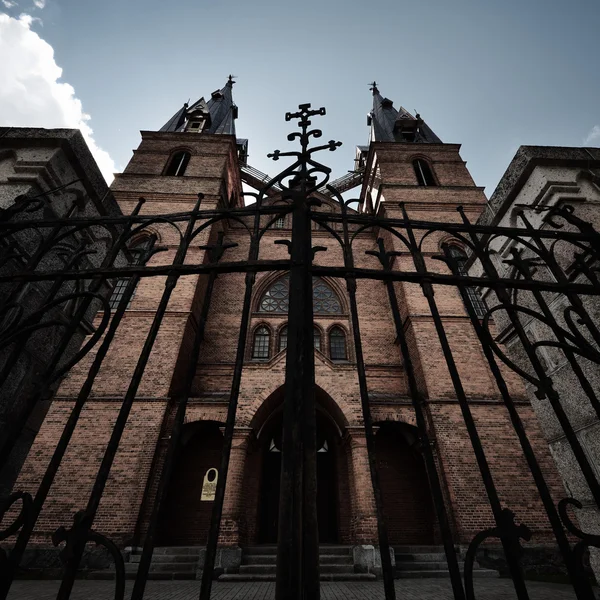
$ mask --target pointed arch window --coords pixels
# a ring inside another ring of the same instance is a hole
[[[473,287],[467,287],[466,289],[468,297],[477,317],[480,318],[484,318],[488,310],[485,301]],[[450,245],[449,250],[452,257],[457,261],[459,275],[469,276],[466,264],[468,258],[467,255],[463,249],[455,245]]]
[[[149,246],[151,237],[149,236],[139,238],[129,246],[133,259],[130,263],[132,265],[136,265],[143,264],[144,252]],[[125,294],[125,292],[129,282],[129,278],[121,278],[116,281],[109,299],[109,306],[113,311],[117,308]],[[135,294],[135,288],[127,305],[127,309],[128,309]]]
[[[285,275],[272,284],[270,288],[265,292],[259,303],[259,312],[274,313],[287,313],[289,308],[289,275]],[[332,288],[324,281],[318,277],[313,277],[313,309],[315,314],[342,314],[342,309],[340,299]]]
[[[191,156],[189,152],[185,151],[181,151],[176,153],[172,156],[171,160],[165,172],[165,175],[170,176],[183,176],[185,172]]]
[[[286,325],[279,331],[278,350],[280,352],[287,348],[288,336],[288,326]],[[321,332],[317,327],[313,327],[313,341],[315,349],[321,351]]]
[[[280,352],[285,349],[287,348],[288,328],[287,324],[286,326],[282,327],[279,333],[279,340],[278,349]]]
[[[338,361],[347,360],[346,336],[344,331],[339,327],[335,326],[331,331],[329,335],[329,348],[331,360]]]
[[[313,341],[315,350],[321,351],[321,334],[320,330],[316,327],[313,327]]]
[[[254,333],[252,359],[268,359],[270,356],[270,334],[269,329],[265,326],[259,326]]]
[[[426,160],[418,158],[418,159],[413,160],[413,166],[417,179],[419,186],[436,186],[437,184],[433,175],[433,173],[429,164]]]

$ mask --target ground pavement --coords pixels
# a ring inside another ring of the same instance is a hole
[[[398,600],[454,600],[448,579],[408,579],[395,581]],[[322,582],[321,587],[321,600],[385,600],[381,582]],[[242,583],[222,583],[214,582],[211,600],[274,600],[275,584],[262,582]],[[199,581],[149,581],[146,589],[145,600],[197,600],[199,591]],[[9,595],[9,600],[54,600],[59,586],[58,581],[15,581]],[[505,579],[483,579],[475,581],[475,591],[477,600],[512,600],[516,598],[511,582]],[[112,600],[114,596],[114,582],[78,580],[71,596],[72,600]],[[527,582],[531,600],[575,600],[575,596],[569,585]],[[133,582],[127,581],[126,598],[129,598]]]

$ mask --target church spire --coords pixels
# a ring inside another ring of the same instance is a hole
[[[229,75],[227,82],[223,88],[212,93],[208,103],[203,97],[191,105],[187,103],[159,130],[163,132],[183,132],[231,135],[235,136],[235,121],[238,115],[238,109],[233,100],[232,89],[235,83],[233,75]]]
[[[373,94],[373,109],[369,115],[367,124],[371,127],[371,141],[384,142],[441,143],[441,141],[420,117],[420,115],[413,116],[401,106],[399,110],[395,109],[391,100],[382,96],[375,81],[370,88]]]

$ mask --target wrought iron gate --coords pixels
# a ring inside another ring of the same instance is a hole
[[[249,325],[253,288],[257,272],[289,270],[290,298],[285,391],[276,593],[278,600],[319,598],[318,536],[316,502],[316,427],[315,423],[312,276],[344,278],[347,288],[364,426],[377,513],[385,598],[395,598],[393,574],[375,458],[373,423],[362,346],[356,295],[357,279],[384,281],[416,418],[455,599],[474,598],[472,568],[478,546],[489,537],[501,541],[518,598],[529,598],[521,564],[521,539],[530,539],[526,516],[520,526],[499,496],[434,294],[435,286],[452,286],[459,291],[538,491],[578,599],[593,599],[591,584],[582,562],[588,545],[600,547],[600,537],[581,531],[568,513],[569,506],[582,507],[576,498],[565,498],[555,504],[502,372],[507,366],[533,385],[539,398],[546,398],[563,429],[595,501],[600,507],[600,485],[539,354],[544,347],[564,354],[593,410],[600,418],[600,402],[581,362],[600,364],[600,331],[589,308],[599,295],[600,235],[565,205],[553,208],[544,229],[535,229],[522,209],[517,227],[494,227],[471,223],[460,207],[457,222],[428,222],[412,219],[404,205],[401,219],[357,212],[333,187],[328,190],[340,205],[337,214],[312,210],[321,201],[313,195],[328,182],[330,170],[312,157],[321,150],[334,151],[341,143],[332,141],[312,149],[308,142],[322,133],[311,127],[310,117],[326,113],[304,104],[285,121],[297,120],[300,130],[287,137],[300,143],[299,152],[273,152],[272,159],[291,157],[292,163],[255,195],[255,203],[244,208],[202,209],[201,193],[193,210],[175,214],[141,216],[142,198],[130,216],[76,217],[72,206],[57,217],[47,197],[21,198],[0,214],[0,353],[0,384],[7,384],[29,340],[43,330],[60,331],[43,372],[37,374],[33,394],[5,408],[12,421],[0,437],[0,462],[4,465],[35,403],[51,395],[61,377],[93,348],[91,367],[35,495],[16,490],[1,502],[0,513],[9,521],[0,535],[0,540],[12,539],[9,550],[0,552],[1,598],[6,598],[77,423],[139,279],[166,275],[164,290],[122,404],[86,506],[76,513],[72,524],[58,527],[51,541],[63,545],[64,573],[58,597],[69,598],[86,543],[95,542],[108,548],[116,567],[116,599],[124,598],[124,562],[117,545],[92,527],[146,365],[171,297],[181,276],[199,274],[208,277],[188,365],[178,395],[172,432],[154,501],[132,598],[143,598],[161,509],[166,494],[202,344],[216,278],[231,272],[245,273],[244,301],[224,436],[223,450],[199,598],[209,600]],[[398,282],[418,284],[425,296],[496,524],[474,537],[466,556],[463,581],[427,425],[426,402],[419,386],[394,284]],[[228,245],[220,232],[215,244],[204,247],[209,260],[200,265],[186,262],[187,250],[203,231],[228,220],[244,226],[250,241],[247,261],[226,261]],[[264,260],[258,257],[263,234],[288,213],[292,222],[291,240],[276,241],[289,247],[288,260]],[[178,249],[170,264],[148,266],[148,259],[161,250],[151,233],[135,248],[131,242],[156,224],[171,227],[179,237]],[[425,260],[424,241],[442,233],[470,250],[471,275],[446,242],[435,269]],[[343,265],[332,267],[313,264],[314,255],[327,248],[312,245],[312,223],[317,223],[343,251]],[[353,241],[364,231],[378,232],[378,270],[355,267]],[[505,320],[521,343],[528,365],[513,363],[494,337],[492,319]],[[69,344],[81,324],[97,312],[96,327],[80,350],[66,359]],[[493,290],[497,302],[482,315],[474,302],[473,287]],[[513,243],[512,257],[504,263],[492,258],[491,248],[501,239]],[[124,279],[118,304],[111,307],[103,291],[106,282]],[[522,319],[523,315],[542,324],[548,337],[533,340]],[[288,204],[278,205],[263,202],[276,185]],[[559,319],[549,305],[549,297],[560,297],[564,305]],[[410,258],[413,267],[401,271],[391,264],[396,257]],[[41,290],[36,305],[25,301],[33,283]]]

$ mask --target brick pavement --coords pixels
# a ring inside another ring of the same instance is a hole
[[[411,580],[396,580],[397,600],[453,600],[450,583],[447,579]],[[270,600],[274,598],[275,590],[275,583],[220,583],[216,582],[213,587],[212,600]],[[322,583],[321,600],[384,600],[382,583],[349,583]],[[196,600],[199,592],[199,582],[191,581],[149,581],[144,600]],[[11,600],[54,600],[59,586],[58,581],[16,581],[8,597]],[[486,579],[477,581],[475,589],[477,600],[512,600],[516,597],[510,581],[503,579]],[[114,596],[114,582],[90,581],[77,581],[72,596],[72,600],[111,600]],[[531,600],[574,600],[575,596],[569,585],[527,582]],[[126,599],[132,589],[132,582],[127,582]]]

